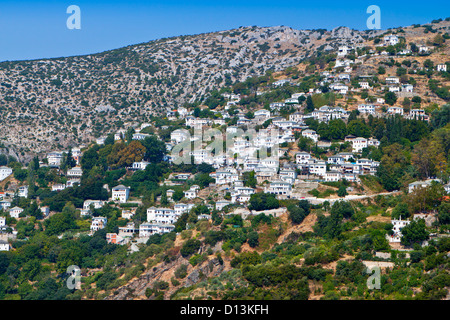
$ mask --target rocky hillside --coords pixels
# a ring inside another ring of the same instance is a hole
[[[448,33],[450,22],[445,20],[422,26],[418,25],[388,30],[359,31],[341,27],[328,31],[324,29],[312,30],[296,30],[289,27],[243,27],[233,30],[161,39],[92,55],[52,59],[0,63],[0,146],[9,147],[25,161],[34,155],[90,142],[94,138],[131,125],[148,121],[150,116],[159,114],[187,103],[204,101],[212,90],[231,85],[252,76],[264,75],[268,71],[283,71],[290,67],[297,66],[305,59],[324,53],[336,53],[339,46],[344,45],[375,48],[377,36],[394,33],[403,38],[406,44],[413,43],[425,45],[438,34]],[[378,67],[379,60],[389,57],[378,57],[362,64],[359,68],[361,74],[374,73]],[[437,63],[446,63],[447,55],[441,52],[433,55]]]
[[[298,64],[304,58],[312,55],[318,50],[335,50],[341,44],[354,44],[363,42],[371,32],[367,34],[341,27],[331,31],[321,30],[298,30],[282,27],[243,27],[234,30],[188,36],[182,36],[158,40],[92,55],[52,59],[0,63],[0,112],[1,116],[0,131],[5,144],[16,148],[22,155],[41,152],[87,142],[96,137],[127,124],[145,121],[148,116],[186,103],[202,99],[212,89],[246,79],[250,76],[263,75],[268,70],[278,71]]]

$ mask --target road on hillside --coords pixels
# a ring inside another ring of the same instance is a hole
[[[325,198],[307,197],[302,198],[298,200],[307,200],[313,204],[317,204],[322,203],[326,201],[333,203],[337,201],[345,201],[358,200],[368,198],[372,198],[378,196],[384,196],[393,195],[401,193],[400,191],[395,191],[391,192],[381,193],[370,195],[348,195],[345,197],[329,199]]]

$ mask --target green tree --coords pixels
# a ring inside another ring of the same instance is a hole
[[[162,206],[167,206],[169,203],[167,195],[167,190],[163,189],[165,190],[162,191],[161,198],[160,202]]]
[[[267,210],[279,208],[279,203],[278,199],[276,199],[275,195],[267,193],[256,193],[251,195],[249,203],[249,209],[259,211],[263,210]]]
[[[199,250],[201,246],[201,242],[199,240],[195,239],[190,239],[186,241],[185,241],[181,249],[180,248],[180,252],[183,257],[187,257],[193,254]]]
[[[386,103],[392,106],[397,102],[397,97],[395,93],[393,92],[388,92],[386,93],[384,98]]]
[[[401,219],[406,219],[410,217],[410,214],[407,203],[402,202],[398,204],[397,204],[395,208],[392,210],[391,217],[394,219],[398,219],[403,218]]]
[[[30,206],[26,211],[26,215],[28,216],[32,216],[36,218],[37,219],[42,219],[43,217],[42,211],[40,209],[36,201],[33,201]]]
[[[67,230],[71,229],[75,229],[77,226],[75,222],[75,214],[76,208],[71,202],[67,202],[63,209],[61,213],[57,213],[48,219],[44,221],[45,231],[46,235],[58,235]]]
[[[165,143],[157,138],[157,137],[153,135],[149,137],[147,137],[142,141],[142,145],[146,148],[146,151],[143,159],[152,163],[158,163],[162,161],[166,153],[166,148]]]
[[[248,239],[247,241],[250,247],[254,248],[258,246],[259,244],[259,237],[258,232],[254,231],[253,231],[248,234]]]
[[[306,112],[311,113],[309,112],[313,112],[315,109],[315,108],[311,95],[309,95],[306,100]]]
[[[248,172],[244,172],[243,175],[244,185],[247,187],[255,188],[257,183],[256,177],[254,171],[246,171]]]
[[[298,206],[294,205],[290,205],[287,207],[289,214],[289,218],[293,224],[298,224],[302,223],[307,214],[304,209]]]
[[[337,193],[338,196],[340,197],[344,197],[348,194],[347,192],[347,188],[343,185],[341,185],[338,190]]]
[[[438,220],[441,225],[445,225],[450,224],[450,203],[446,202],[443,202],[438,208]]]
[[[429,238],[429,234],[426,228],[425,222],[422,218],[418,220],[413,220],[407,225],[401,229],[402,236],[401,239],[401,245],[409,246],[415,243],[419,243],[428,239]]]

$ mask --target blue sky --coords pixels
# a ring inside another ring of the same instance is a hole
[[[450,1],[427,1],[425,6],[423,1],[347,1],[330,0],[314,1],[293,0],[275,1],[262,0],[196,1],[161,0],[155,1],[132,0],[124,1],[88,1],[82,0],[60,1],[18,1],[0,0],[0,61],[35,59],[90,54],[165,37],[203,33],[236,28],[240,26],[273,26],[284,25],[299,29],[330,29],[341,26],[362,30],[366,29],[366,21],[369,16],[365,11],[369,5],[378,5],[381,10],[381,29],[410,25],[416,23],[424,24],[436,19],[450,16]],[[70,15],[65,12],[69,5],[78,5],[81,10],[81,30],[69,30],[66,26],[66,22]]]

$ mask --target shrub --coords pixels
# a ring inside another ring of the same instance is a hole
[[[188,239],[183,245],[180,251],[180,252],[183,257],[187,257],[198,251],[200,249],[201,243],[199,240],[193,239]]]

